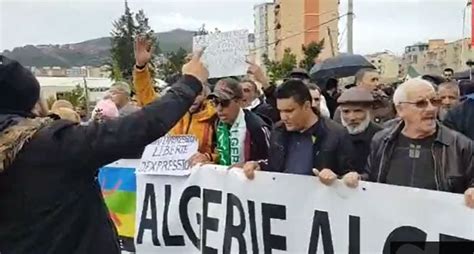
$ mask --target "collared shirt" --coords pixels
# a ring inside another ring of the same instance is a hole
[[[291,132],[288,137],[286,150],[287,150],[285,161],[285,169],[284,173],[306,175],[313,175],[312,169],[313,171],[314,151],[314,144],[317,138],[313,135],[320,125],[318,120],[312,127],[307,130],[303,132]]]
[[[245,109],[251,110],[255,109],[258,105],[259,106],[262,102],[260,98],[256,98],[251,102],[250,106],[249,106]]]

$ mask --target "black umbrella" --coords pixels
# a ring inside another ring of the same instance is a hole
[[[458,72],[455,73],[453,78],[457,80],[470,79],[471,71],[470,69],[464,71]]]
[[[360,69],[367,68],[372,69],[376,69],[367,59],[360,55],[343,53],[339,55],[325,60],[320,64],[315,64],[310,71],[310,75],[313,80],[326,80],[330,78],[341,78],[345,77],[354,76]]]

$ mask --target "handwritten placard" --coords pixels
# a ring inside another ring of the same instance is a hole
[[[159,139],[146,147],[141,159],[139,167],[137,169],[137,174],[162,175],[176,175],[181,176],[190,174],[189,168],[190,168],[188,161],[198,150],[198,141],[194,136],[184,135],[180,135],[178,136],[166,136]]]
[[[199,36],[195,36],[193,39],[193,49],[195,50],[205,48],[205,49],[202,59],[208,68],[210,74],[209,77],[214,78],[233,76],[245,75],[249,66],[246,62],[246,56],[248,53],[248,30],[237,30],[235,31],[217,33]]]

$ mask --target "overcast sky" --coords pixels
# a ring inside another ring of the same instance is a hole
[[[57,44],[72,43],[109,35],[113,21],[123,13],[124,5],[122,0],[0,0],[0,51],[28,44]],[[399,53],[403,52],[404,46],[433,38],[457,39],[462,37],[463,13],[467,0],[354,0],[355,13],[354,30],[354,51],[364,54],[387,50]],[[167,31],[175,28],[196,29],[205,23],[208,29],[218,28],[223,31],[244,28],[253,31],[253,4],[265,2],[264,0],[129,0],[129,5],[132,10],[144,9],[155,31]],[[345,18],[340,21],[341,51],[346,50]],[[347,0],[341,0],[340,15],[346,12]],[[466,30],[466,35],[470,37],[470,29]]]

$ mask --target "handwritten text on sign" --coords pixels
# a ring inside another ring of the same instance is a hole
[[[193,39],[193,49],[195,50],[205,48],[205,50],[202,58],[203,62],[207,64],[211,78],[245,75],[248,67],[245,59],[249,49],[248,44],[248,30],[237,30],[228,32],[218,33],[200,36],[195,36]]]
[[[190,174],[188,160],[198,151],[198,140],[193,136],[189,136],[184,135],[180,136],[166,136],[147,146],[142,156],[137,172],[139,174],[166,175],[186,175]]]

